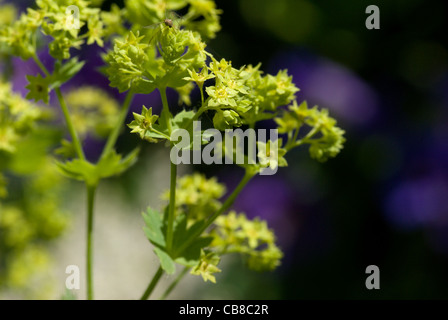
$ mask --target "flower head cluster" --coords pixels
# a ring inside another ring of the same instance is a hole
[[[217,9],[215,1],[211,0],[154,0],[152,1],[142,0],[125,1],[126,14],[126,18],[136,26],[150,26],[160,24],[166,19],[170,19],[178,28],[181,26],[187,29],[199,33],[203,39],[211,39],[215,37],[217,32],[221,31],[220,18],[221,10]],[[188,8],[187,13],[182,17],[177,16],[172,10],[184,10]]]
[[[198,72],[189,70],[191,76],[184,79],[196,82],[201,90],[205,81],[209,79],[215,79],[214,85],[208,86],[204,89],[209,98],[205,101],[204,107],[209,110],[215,110],[216,112],[213,120],[215,128],[222,130],[228,129],[246,124],[252,127],[258,121],[275,117],[278,107],[289,104],[295,97],[295,93],[299,90],[292,82],[292,77],[288,76],[286,71],[281,71],[275,76],[269,75],[263,76],[259,69],[260,65],[255,67],[251,66],[246,66],[239,69],[233,68],[231,62],[224,59],[218,61],[211,54],[207,54],[212,58],[210,64],[202,69]]]
[[[36,42],[37,32],[40,28],[43,34],[49,36],[53,39],[49,45],[50,54],[55,58],[59,60],[70,59],[70,48],[79,48],[84,43],[84,39],[87,38],[87,44],[91,44],[96,43],[101,46],[103,45],[104,29],[104,24],[101,20],[100,9],[89,6],[89,2],[84,0],[36,0],[37,8],[33,9],[28,8],[26,13],[22,14],[19,19],[5,28],[0,32],[0,43],[4,43],[9,46],[12,54],[19,56],[25,59],[32,57],[36,52]],[[87,32],[81,35],[80,33],[82,26],[87,26]],[[76,12],[72,10],[70,6],[77,6]]]
[[[189,10],[185,17],[182,18],[185,20],[184,26],[188,29],[199,32],[202,37],[206,39],[210,39],[215,38],[216,34],[221,30],[220,19],[220,15],[222,14],[222,10],[217,9],[215,1],[211,0],[189,0]]]
[[[343,130],[336,126],[336,120],[329,116],[328,109],[319,110],[316,106],[310,109],[305,101],[300,106],[295,102],[277,118],[275,118],[280,133],[287,133],[290,139],[288,140],[287,149],[304,144],[310,144],[309,150],[311,157],[319,161],[323,162],[337,155],[341,150],[345,141]],[[308,130],[304,137],[299,138],[299,130]]]
[[[221,204],[219,200],[225,193],[225,189],[224,185],[220,184],[215,177],[208,179],[202,174],[195,173],[192,175],[188,175],[181,178],[177,181],[176,196],[176,206],[179,213],[187,214],[187,216],[191,221],[195,221],[206,218],[211,214],[218,210]],[[165,199],[169,199],[169,192],[166,192],[163,197]]]
[[[147,26],[152,25],[158,23],[162,21],[166,18],[166,14],[167,10],[174,10],[179,9],[187,5],[188,1],[184,0],[177,1],[163,0],[155,0],[151,1],[143,0],[129,0],[125,2],[126,14],[126,18],[133,23],[142,26]]]
[[[156,88],[164,88],[168,87],[177,88],[185,87],[189,82],[183,79],[189,75],[188,70],[201,68],[204,64],[206,59],[205,46],[198,35],[190,31],[180,30],[160,25],[158,29],[153,31],[151,35],[147,36],[142,36],[138,33],[130,32],[124,40],[116,40],[114,50],[109,52],[104,58],[107,65],[105,69],[106,73],[109,77],[110,85],[118,88],[121,92],[130,90],[136,93],[150,93]],[[157,37],[157,46],[153,45],[151,39]],[[160,56],[156,56],[156,49],[158,49]]]
[[[53,164],[53,159],[43,154],[39,156],[33,153],[33,161],[29,161],[30,157],[30,149],[38,147],[48,147],[48,138],[36,129],[25,141],[21,141],[17,146],[17,151],[10,160],[17,173],[13,175],[9,172],[7,176],[21,183],[11,186],[10,194],[14,197],[6,197],[0,204],[0,243],[2,243],[2,254],[0,258],[0,278],[5,281],[0,282],[0,288],[5,285],[12,289],[19,290],[28,294],[32,298],[49,298],[53,292],[49,286],[52,281],[48,271],[51,266],[50,255],[45,246],[50,241],[60,236],[67,227],[69,222],[68,215],[61,210],[60,195],[63,185],[63,181]]]
[[[250,220],[243,214],[237,214],[233,210],[227,215],[218,217],[215,223],[216,227],[211,234],[214,238],[211,246],[219,252],[226,253],[239,253],[246,257],[249,268],[257,271],[272,270],[280,265],[280,260],[283,255],[281,251],[275,244],[275,237],[273,231],[269,229],[266,222],[257,218]]]
[[[67,104],[69,108],[74,126],[81,137],[85,137],[89,133],[93,133],[100,137],[106,137],[116,124],[117,120],[119,107],[117,101],[102,90],[95,87],[85,86],[73,90],[67,93],[65,97]]]
[[[45,112],[44,112],[28,101],[24,99],[18,94],[12,92],[10,84],[2,82],[0,82],[0,151],[15,152],[18,141],[27,134],[30,130],[34,128],[36,121],[45,117]]]
[[[135,35],[132,31],[123,40],[116,39],[113,51],[111,51],[103,58],[107,64],[105,71],[109,78],[110,86],[118,88],[121,93],[130,89],[137,91],[140,83],[144,81],[144,65],[148,58],[146,51],[148,44],[144,43],[143,40],[146,36],[141,36],[138,32]]]

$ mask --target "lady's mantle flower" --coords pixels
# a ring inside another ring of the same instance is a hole
[[[152,129],[153,124],[157,121],[158,117],[157,115],[153,115],[152,112],[152,108],[147,109],[144,105],[142,108],[142,112],[141,114],[133,113],[135,120],[132,121],[128,126],[132,129],[131,133],[137,133],[139,134],[141,139],[145,139],[146,132],[151,129]]]
[[[188,71],[190,75],[189,77],[185,77],[184,80],[191,81],[195,82],[198,86],[198,87],[202,88],[205,81],[215,78],[216,77],[212,74],[210,73],[209,75],[209,69],[206,67],[205,67],[199,72],[197,72],[189,70]]]
[[[143,79],[144,68],[143,63],[149,59],[145,51],[149,44],[142,43],[144,36],[139,36],[139,33],[130,32],[124,40],[115,40],[114,49],[107,54],[104,58],[107,65],[105,69],[110,81],[110,85],[119,89],[120,93],[126,91]]]
[[[216,227],[211,234],[214,238],[211,246],[215,248],[220,252],[224,253],[239,253],[247,258],[248,267],[253,270],[259,271],[272,270],[278,266],[283,255],[280,249],[275,245],[275,236],[272,230],[268,228],[266,221],[261,220],[257,218],[250,220],[243,214],[237,214],[233,210],[227,215],[218,217],[215,223]]]
[[[206,88],[206,92],[210,97],[211,98],[208,103],[209,107],[228,106],[235,107],[237,106],[236,102],[234,98],[237,94],[238,92],[235,90],[225,86],[214,87],[212,86]]]
[[[88,26],[87,37],[88,35],[87,43],[88,45],[92,44],[96,42],[100,47],[103,47],[104,43],[103,38],[102,40],[103,34],[104,23],[100,20],[98,15],[93,15],[89,17],[88,22]]]
[[[203,250],[201,250],[201,255],[200,260],[197,266],[192,269],[190,273],[194,275],[201,275],[204,281],[211,281],[212,283],[216,283],[216,279],[213,273],[217,273],[221,271],[217,266],[220,261],[219,257],[216,253],[212,252],[207,253]]]
[[[222,110],[217,110],[217,112],[214,117],[213,120],[214,127],[219,130],[232,129],[230,128],[236,127],[240,127],[242,124],[242,122],[237,112],[236,112],[232,110],[228,110],[220,111]]]
[[[278,147],[282,145],[282,139],[278,139],[274,141],[269,140],[268,143],[257,142],[258,150],[258,158],[261,165],[263,168],[269,167],[273,170],[278,167],[283,167],[287,166],[287,162],[284,156],[286,154],[286,150]]]
[[[299,129],[303,125],[305,120],[310,114],[310,110],[308,108],[306,100],[298,106],[296,100],[294,100],[292,105],[289,107],[288,112],[284,112],[281,118],[276,118],[274,119],[278,126],[279,133],[282,134],[294,131]]]

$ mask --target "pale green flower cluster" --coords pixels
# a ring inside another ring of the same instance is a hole
[[[140,27],[147,26],[152,26],[170,18],[178,28],[182,26],[189,30],[197,32],[205,39],[211,39],[215,37],[217,32],[221,31],[220,20],[220,16],[223,11],[216,8],[216,3],[212,0],[154,0],[150,1],[146,0],[127,0],[125,3],[125,17],[134,24]],[[182,18],[173,13],[173,10],[181,10],[188,7],[188,11]]]
[[[345,131],[336,126],[336,120],[330,117],[327,109],[319,110],[316,106],[310,109],[306,102],[301,103],[299,107],[295,101],[288,109],[283,111],[281,117],[275,118],[276,123],[278,124],[279,132],[288,134],[288,141],[285,148],[288,150],[294,147],[304,144],[310,144],[309,150],[311,157],[321,162],[323,162],[337,155],[342,150],[345,139],[343,136]],[[305,131],[302,137],[299,137],[299,131]]]
[[[49,45],[49,52],[55,59],[62,60],[71,58],[70,49],[73,48],[79,49],[84,42],[88,44],[96,43],[103,47],[104,28],[104,24],[101,20],[100,9],[89,6],[89,2],[84,0],[36,0],[37,8],[35,9],[28,8],[26,13],[21,14],[19,19],[10,24],[0,32],[0,43],[5,43],[10,49],[12,54],[27,59],[35,55],[37,46],[37,38],[41,35],[36,31],[41,30],[42,34],[49,36],[53,39]],[[83,26],[87,26],[87,31],[83,34],[79,34]],[[78,8],[78,13],[68,7],[75,6]]]
[[[201,256],[197,265],[191,269],[191,274],[202,276],[204,280],[215,283],[216,279],[212,274],[221,271],[217,266],[222,256],[233,253],[242,255],[245,259],[248,267],[253,270],[260,271],[268,271],[273,270],[279,265],[283,254],[275,243],[275,237],[273,231],[269,229],[266,222],[257,218],[250,220],[243,213],[237,214],[232,210],[229,214],[220,216],[214,222],[212,230],[208,235],[212,240],[210,244],[201,251]],[[208,179],[203,174],[196,173],[179,178],[176,193],[176,214],[178,218],[186,217],[187,225],[191,226],[206,220],[223,205],[219,200],[225,193],[225,187],[217,181],[215,177]],[[163,194],[163,199],[169,200],[169,191]]]
[[[73,123],[78,133],[81,137],[85,137],[89,133],[93,133],[100,137],[107,137],[116,124],[118,117],[119,106],[117,101],[101,89],[90,86],[83,86],[69,91],[65,96],[68,107],[72,117]]]
[[[283,256],[282,252],[275,243],[275,237],[273,231],[269,229],[266,222],[257,218],[250,220],[242,213],[238,214],[232,210],[229,214],[218,217],[215,223],[217,227],[212,231],[213,239],[211,246],[214,247],[223,254],[228,253],[238,253],[244,256],[247,260],[248,267],[253,270],[260,271],[273,270],[280,265],[280,261]]]
[[[204,65],[206,57],[205,50],[205,45],[197,34],[186,30],[179,30],[161,25],[145,35],[140,35],[139,30],[135,34],[131,31],[123,40],[117,39],[113,50],[103,57],[107,65],[105,71],[109,78],[111,86],[118,88],[120,92],[129,90],[134,93],[149,93],[158,88],[179,88],[184,91],[189,82],[183,79],[188,75],[188,69],[197,69]],[[192,87],[190,85],[182,100],[187,100]],[[157,38],[157,47],[149,42],[153,37]],[[160,56],[155,55],[157,48]]]
[[[53,163],[53,159],[44,154],[37,156],[34,148],[45,148],[53,138],[48,141],[45,133],[37,130],[18,145],[15,153],[8,156],[8,162],[12,171],[0,166],[0,170],[10,179],[16,181],[14,185],[8,186],[10,197],[6,193],[0,204],[0,247],[2,251],[0,258],[0,288],[6,286],[10,291],[23,297],[37,299],[46,299],[54,297],[55,288],[54,283],[54,277],[50,272],[53,263],[48,250],[48,244],[62,234],[66,229],[70,220],[68,214],[61,210],[61,195],[63,184],[62,178]]]
[[[189,220],[194,222],[202,219],[206,219],[209,215],[219,209],[222,204],[219,200],[224,194],[226,190],[224,186],[218,182],[216,178],[214,177],[207,179],[203,174],[196,173],[184,176],[177,181],[176,197],[176,209],[178,214],[185,214]],[[168,200],[169,198],[169,192],[167,192],[163,195],[163,199]]]
[[[45,113],[44,111],[11,90],[11,84],[0,81],[0,151],[15,152],[17,143],[31,131],[35,126],[35,122],[45,117]]]

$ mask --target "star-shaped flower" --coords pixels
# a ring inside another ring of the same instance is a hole
[[[152,129],[153,124],[155,123],[158,118],[158,116],[152,114],[152,108],[147,109],[144,105],[142,108],[142,112],[141,114],[135,113],[133,113],[135,121],[134,119],[128,126],[132,129],[131,133],[137,133],[139,134],[141,139],[145,139],[146,132],[151,129]]]
[[[234,98],[237,94],[237,91],[222,85],[217,87],[213,86],[207,87],[206,90],[207,93],[211,98],[207,104],[211,107],[222,106],[222,105],[235,107],[237,106],[236,102]]]
[[[206,67],[204,67],[201,71],[197,73],[193,71],[189,70],[188,71],[190,75],[190,77],[186,77],[183,79],[189,81],[193,81],[200,87],[202,87],[205,81],[211,79],[215,78],[215,77],[211,72],[209,75],[209,69]]]
[[[260,163],[262,167],[269,167],[273,170],[278,167],[283,167],[287,166],[287,162],[284,156],[286,154],[286,150],[281,148],[282,142],[282,139],[278,139],[274,141],[269,140],[268,143],[257,142],[258,148],[258,158]]]
[[[217,267],[217,265],[221,259],[213,252],[205,253],[205,251],[201,249],[201,255],[200,260],[197,266],[192,269],[190,273],[194,275],[201,275],[204,281],[211,281],[212,283],[216,283],[216,279],[213,273],[217,273],[222,271]]]

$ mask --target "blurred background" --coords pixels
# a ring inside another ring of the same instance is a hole
[[[347,143],[340,155],[323,164],[311,160],[306,149],[295,150],[288,155],[289,168],[283,168],[274,176],[256,177],[241,194],[235,205],[236,211],[245,211],[250,217],[261,216],[274,229],[285,255],[281,266],[274,273],[258,274],[247,270],[239,259],[224,259],[216,286],[192,276],[182,282],[172,298],[189,299],[448,299],[448,43],[446,35],[448,2],[432,0],[344,1],[320,0],[244,0],[240,1],[216,0],[218,7],[223,9],[222,30],[208,46],[213,55],[231,60],[235,67],[261,62],[264,72],[275,73],[280,69],[288,69],[300,91],[297,95],[298,101],[307,100],[309,104],[327,108],[346,132]],[[140,162],[121,178],[100,186],[96,220],[96,266],[97,298],[138,298],[153,274],[155,259],[141,229],[143,222],[139,214],[146,206],[161,203],[159,195],[168,187],[169,169],[166,150],[162,146],[145,144]],[[66,264],[84,265],[84,190],[74,182],[65,196],[68,211],[73,213],[71,227],[52,248],[55,263],[52,275],[58,279],[55,296],[62,295]],[[123,99],[108,87],[108,81],[95,70],[102,63],[97,48],[88,47],[80,54],[89,64],[71,85],[89,84],[102,87],[119,99]],[[198,170],[209,176],[215,175],[231,190],[243,172],[231,166],[182,167],[180,174]],[[34,67],[32,62],[15,61],[14,89],[24,93],[24,74]],[[365,28],[366,6],[376,4],[380,10],[380,30],[369,30]],[[381,290],[366,290],[367,265],[378,265],[381,273]],[[134,99],[133,111],[140,111],[142,103],[155,109],[162,107],[158,93]],[[127,152],[140,141],[127,133],[118,140],[118,151]],[[92,141],[88,146],[88,154],[93,160],[100,153],[102,141]],[[103,7],[108,8],[112,2],[122,5],[121,1],[105,1]],[[170,104],[176,104],[177,96],[171,91]],[[165,278],[161,288],[173,278]],[[25,5],[31,1],[13,1]],[[77,297],[84,298],[82,289]]]

